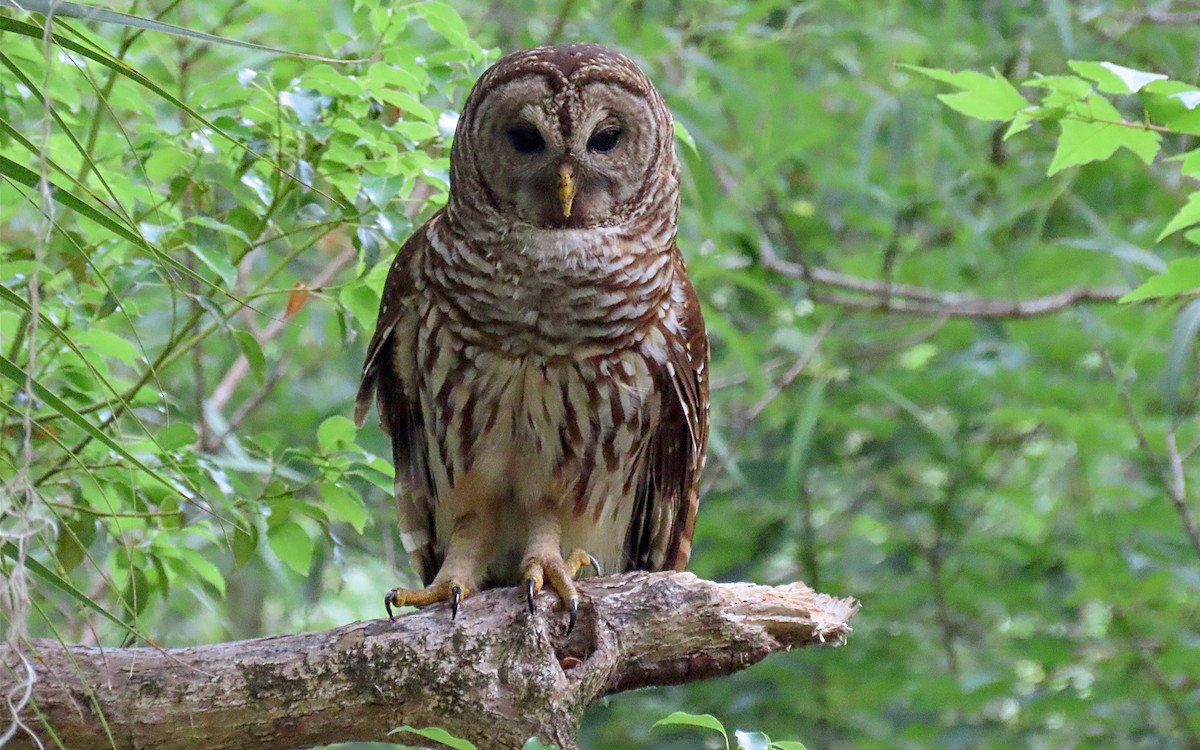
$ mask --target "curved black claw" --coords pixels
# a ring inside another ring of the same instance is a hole
[[[599,576],[603,575],[601,567],[599,562],[594,555],[588,554],[588,558],[591,566],[595,575]]]
[[[579,602],[579,596],[574,596],[569,599],[568,606],[570,616],[568,628],[565,634],[569,636],[572,632],[576,624],[578,614]]]
[[[451,590],[452,621],[456,619],[458,613],[462,595],[462,588],[458,585],[454,585]]]
[[[387,612],[389,620],[394,622],[395,620],[392,607],[394,603],[398,605],[395,590],[389,590],[385,596],[384,600],[385,608]]]
[[[533,615],[535,612],[535,606],[534,602],[535,594],[535,581],[532,579],[526,579],[526,589],[528,608],[530,614]]]

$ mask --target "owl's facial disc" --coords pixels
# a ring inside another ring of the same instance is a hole
[[[519,223],[547,229],[563,229],[618,224],[626,216],[658,160],[661,133],[654,132],[655,114],[646,100],[621,86],[597,80],[553,88],[543,75],[531,75],[500,84],[483,99],[472,130],[473,156],[479,176],[505,212]]]

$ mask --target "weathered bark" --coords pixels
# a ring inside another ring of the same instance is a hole
[[[566,750],[576,747],[575,737],[584,709],[603,695],[648,686],[674,684],[732,673],[774,652],[814,644],[840,644],[858,604],[817,593],[800,583],[777,587],[707,582],[687,573],[634,573],[580,581],[582,601],[576,631],[565,637],[566,618],[552,594],[539,595],[536,615],[528,615],[523,594],[515,588],[490,591],[465,599],[457,621],[450,622],[447,606],[436,606],[398,619],[357,622],[327,631],[175,649],[64,647],[55,641],[35,640],[24,650],[41,674],[23,721],[37,730],[48,748],[56,746],[48,727],[65,748],[213,749],[290,749],[350,740],[380,740],[398,725],[440,726],[482,748],[518,748],[533,734]],[[13,651],[0,650],[0,692],[6,692],[17,661]],[[14,747],[33,747],[27,736]]]

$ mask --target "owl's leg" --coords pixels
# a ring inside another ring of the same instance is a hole
[[[390,619],[394,620],[392,606],[409,606],[420,607],[443,601],[450,601],[452,620],[456,619],[461,600],[477,589],[476,582],[481,562],[480,555],[490,544],[490,535],[487,525],[480,521],[478,514],[471,512],[456,519],[448,544],[443,564],[432,582],[424,589],[393,588],[385,596],[384,604]]]
[[[530,531],[522,566],[529,608],[532,615],[534,608],[534,597],[543,587],[547,580],[568,609],[570,617],[567,633],[572,632],[577,620],[579,596],[573,580],[583,567],[591,567],[596,576],[600,574],[600,565],[593,556],[581,549],[573,550],[564,561],[560,549],[560,528],[556,519],[549,513],[536,519]]]

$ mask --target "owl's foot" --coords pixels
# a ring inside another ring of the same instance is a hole
[[[470,593],[469,588],[456,580],[451,579],[443,582],[435,582],[426,588],[414,590],[399,588],[392,589],[385,596],[384,602],[389,619],[394,622],[393,607],[411,606],[420,607],[443,601],[451,601],[451,608],[452,620],[456,618],[462,598]]]
[[[529,612],[534,613],[534,596],[541,591],[547,579],[569,611],[570,618],[567,634],[572,632],[577,620],[579,601],[579,596],[573,580],[584,567],[590,567],[596,576],[601,574],[601,568],[595,557],[581,549],[574,549],[565,560],[556,552],[539,556],[528,556],[523,569]]]

